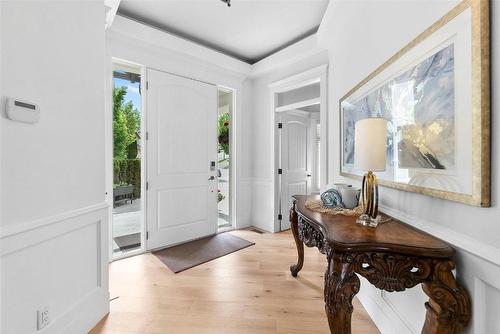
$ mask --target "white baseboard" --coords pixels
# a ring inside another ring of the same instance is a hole
[[[45,330],[38,332],[42,334],[56,333],[61,334],[83,334],[87,333],[102,319],[105,314],[109,313],[109,292],[102,288],[97,288],[80,300],[74,303],[72,307],[59,317],[53,320],[52,325]]]
[[[357,297],[379,330],[383,334],[416,334],[409,328],[405,322],[390,306],[381,296],[381,291],[380,291],[370,286],[366,280],[367,284],[362,284],[362,287],[357,295]]]

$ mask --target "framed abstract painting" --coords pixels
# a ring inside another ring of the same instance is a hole
[[[388,120],[387,155],[386,171],[377,174],[381,185],[478,206],[490,206],[490,153],[489,14],[489,1],[467,0],[462,2],[397,53],[352,89],[340,101],[341,175],[359,178],[364,172],[354,168],[354,138],[355,122],[365,118],[384,118]]]

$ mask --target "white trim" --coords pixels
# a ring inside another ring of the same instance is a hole
[[[380,206],[380,210],[395,218],[413,226],[447,242],[460,249],[483,259],[495,265],[500,266],[500,248],[486,244],[478,240],[463,234],[455,232],[454,230],[428,222],[418,217],[409,215],[381,204]]]
[[[165,48],[188,57],[197,58],[223,69],[229,70],[240,75],[253,78],[290,65],[297,62],[319,54],[328,52],[325,48],[319,46],[317,42],[317,33],[307,37],[267,57],[252,65],[240,60],[186,39],[176,36],[165,31],[117,14],[114,18],[113,24],[107,30],[134,39]]]
[[[299,73],[278,81],[273,82],[267,86],[271,89],[276,93],[280,93],[286,91],[296,89],[305,86],[320,82],[320,76],[326,72],[329,64],[324,64],[306,71]]]
[[[105,127],[106,163],[106,184],[107,200],[109,207],[109,241],[109,245],[108,249],[110,262],[145,253],[147,227],[146,226],[146,189],[145,185],[147,180],[146,169],[146,148],[147,144],[145,127],[147,114],[145,93],[146,89],[146,69],[143,65],[116,57],[108,56],[109,60],[106,67],[106,77],[111,79],[106,81],[106,96],[107,102],[105,108],[106,117]],[[113,156],[113,102],[111,98],[113,93],[113,71],[116,65],[121,66],[125,70],[133,73],[140,74],[141,98],[141,174],[141,209],[142,216],[141,221],[141,246],[139,250],[127,252],[124,254],[115,255],[113,247],[113,207],[114,203],[113,190],[114,173],[113,166],[114,161]]]
[[[109,313],[109,303],[110,295],[106,288],[101,287],[95,289],[91,292],[73,304],[73,306],[55,319],[52,320],[53,322],[51,326],[46,328],[47,330],[41,333],[57,332],[60,333],[70,333],[79,334],[88,330],[90,330],[102,319],[103,315]]]
[[[487,324],[488,320],[486,316],[488,307],[487,302],[489,289],[494,289],[500,292],[500,282],[495,281],[494,277],[498,277],[498,274],[492,271],[486,269],[486,274],[475,276],[473,278],[473,294],[471,297],[471,302],[474,307],[472,322],[473,326],[472,325],[475,334],[491,334],[491,332],[487,332]],[[497,272],[500,271],[500,267],[497,267]]]
[[[320,189],[326,185],[327,175],[327,164],[328,160],[327,151],[328,135],[326,130],[328,123],[328,98],[327,94],[328,80],[328,64],[324,64],[308,70],[278,81],[272,83],[268,85],[270,92],[270,107],[272,122],[270,137],[271,137],[271,154],[270,158],[272,162],[271,170],[273,189],[273,226],[272,231],[276,232],[280,231],[280,223],[278,219],[279,204],[279,183],[277,175],[277,169],[279,165],[278,146],[277,115],[276,94],[286,91],[291,90],[310,85],[314,83],[320,82],[320,101],[321,151],[320,156],[321,162]]]
[[[217,233],[225,232],[233,229],[237,229],[237,203],[236,199],[238,180],[239,182],[239,176],[237,172],[239,165],[238,161],[239,149],[237,149],[239,129],[238,124],[239,124],[238,109],[239,109],[236,104],[238,89],[222,85],[217,85],[218,91],[220,89],[230,91],[232,94],[232,106],[230,116],[230,143],[229,160],[229,198],[230,202],[229,207],[229,212],[231,227],[229,228],[224,228],[220,229],[217,221]]]
[[[94,206],[67,212],[57,216],[50,217],[25,226],[26,228],[2,236],[2,241],[0,249],[0,256],[4,256],[21,250],[41,242],[53,239],[61,235],[69,233],[87,226],[94,224],[98,225],[99,230],[108,223],[107,214],[106,214],[108,207],[106,203]],[[91,219],[82,219],[86,217],[94,217]],[[98,245],[101,247],[105,243]]]
[[[486,306],[485,304],[487,296],[486,295],[486,283],[481,279],[477,277],[474,277],[474,294],[472,298],[472,302],[474,306],[474,320],[480,320],[478,321],[474,321],[474,332],[479,334],[480,333],[485,333],[485,327],[487,319],[486,318]]]
[[[323,52],[327,52],[325,48],[320,47],[317,42],[317,33],[312,35],[301,40],[294,44],[267,57],[252,65],[250,76],[252,77],[256,77],[264,74],[293,64],[307,58],[314,56]]]
[[[178,37],[167,32],[130,19],[119,15],[117,15],[112,26],[108,30],[142,41],[177,52],[186,56],[199,58],[217,67],[226,69],[246,76],[250,74],[252,66],[249,64],[185,39]]]
[[[108,208],[107,202],[70,211],[57,215],[25,224],[20,228],[10,230],[2,235],[0,254],[1,258],[20,252],[29,247],[36,247],[42,243],[54,241],[54,245],[57,245],[57,238],[73,233],[77,233],[82,229],[89,226],[96,225],[95,233],[97,248],[97,262],[95,287],[82,297],[74,302],[66,309],[52,319],[48,327],[44,328],[40,333],[81,333],[89,331],[109,310],[108,274],[108,264],[106,251],[107,235],[106,231],[108,220],[107,212]]]
[[[307,107],[313,105],[317,105],[321,103],[321,98],[319,97],[317,98],[316,98],[305,100],[290,104],[278,107],[275,108],[275,112],[282,112],[299,109],[305,107]]]
[[[40,228],[49,226],[53,224],[61,223],[63,221],[73,218],[89,214],[98,211],[103,210],[108,208],[108,204],[106,202],[102,202],[97,204],[69,211],[59,214],[20,224],[17,224],[14,226],[3,227],[0,231],[0,239],[2,240],[16,236],[16,235],[26,233]]]
[[[112,25],[118,9],[121,0],[104,0],[104,4],[106,15],[105,25],[105,29],[107,29]]]
[[[389,306],[386,301],[381,298],[377,294],[378,298],[371,295],[374,291],[364,288],[362,283],[362,287],[356,296],[359,300],[381,333],[400,334],[414,334],[398,316]],[[376,289],[373,286],[368,288]],[[378,289],[375,293],[379,293]]]
[[[310,112],[305,111],[298,109],[292,109],[287,111],[286,113],[289,115],[293,115],[302,117],[310,119],[314,119],[312,118],[318,119],[318,117],[313,117]],[[275,111],[278,112],[278,110]]]

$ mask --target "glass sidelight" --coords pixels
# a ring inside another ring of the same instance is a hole
[[[113,218],[112,233],[113,253],[114,257],[124,256],[128,253],[142,250],[141,244],[143,227],[142,163],[141,112],[141,81],[140,68],[135,69],[125,65],[113,64]]]
[[[231,138],[232,122],[231,118],[233,110],[233,91],[228,89],[219,88],[218,93],[218,122],[217,126],[218,144],[218,172],[218,225],[219,229],[227,229],[232,228],[231,215],[231,156]]]

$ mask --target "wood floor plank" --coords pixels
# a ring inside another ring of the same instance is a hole
[[[247,230],[230,232],[235,235],[256,243],[255,245],[175,275],[153,255],[145,254],[114,262],[110,266],[110,294],[117,299],[111,301],[111,312],[89,333],[94,334],[161,334],[165,333],[228,334],[290,334],[329,333],[323,302],[323,280],[326,263],[326,258],[315,249],[306,248],[304,268],[296,279],[290,275],[289,266],[296,261],[295,245],[290,232],[260,234]],[[353,334],[374,334],[379,332],[359,302],[355,299],[352,328]]]

